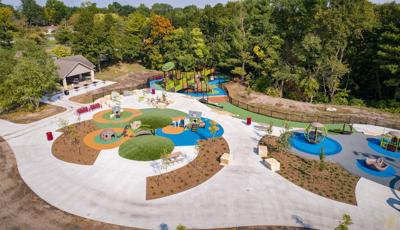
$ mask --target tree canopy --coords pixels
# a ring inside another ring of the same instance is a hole
[[[182,8],[175,8],[165,3],[158,3],[149,8],[142,4],[135,7],[114,2],[105,8],[100,8],[88,1],[79,8],[66,7],[60,0],[48,0],[44,6],[40,6],[33,0],[22,0],[22,7],[17,11],[5,6],[0,6],[0,46],[10,49],[16,36],[26,36],[39,42],[44,40],[40,35],[16,27],[22,19],[32,28],[37,25],[60,24],[55,38],[61,44],[71,47],[72,53],[84,55],[101,69],[103,62],[139,61],[149,68],[160,70],[166,62],[175,62],[175,71],[200,71],[206,68],[212,68],[241,78],[241,82],[255,90],[274,96],[317,103],[331,103],[357,105],[366,105],[400,111],[400,63],[399,58],[400,4],[394,3],[376,5],[366,0],[345,1],[341,0],[243,0],[207,6],[203,10],[193,5]]]

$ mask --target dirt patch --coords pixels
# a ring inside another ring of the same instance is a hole
[[[23,181],[20,176],[17,167],[14,155],[10,147],[4,139],[0,137],[0,176],[1,180],[0,187],[0,204],[2,208],[0,208],[0,229],[29,229],[33,230],[52,229],[76,229],[74,230],[87,229],[91,230],[98,229],[108,229],[112,230],[123,229],[136,229],[134,228],[120,227],[120,226],[98,222],[73,215],[62,211],[50,205],[37,196]]]
[[[166,173],[150,177],[147,177],[146,190],[146,199],[148,200],[155,199],[175,194],[197,186],[201,184],[213,176],[223,168],[219,163],[219,158],[225,153],[229,153],[229,146],[225,139],[221,138],[213,138],[215,139],[201,140],[198,142],[199,150],[198,156],[191,162],[185,166],[173,171]]]
[[[93,121],[89,120],[90,121],[85,121],[74,124],[71,125],[67,128],[62,129],[63,134],[55,140],[52,146],[52,153],[56,158],[66,162],[78,164],[83,165],[93,165],[98,156],[100,151],[91,148],[84,143],[84,137],[90,133],[98,129]]]
[[[356,205],[355,187],[360,177],[355,176],[337,164],[325,162],[325,168],[321,170],[320,167],[320,161],[305,159],[291,153],[287,150],[279,146],[277,142],[278,138],[270,136],[265,136],[260,140],[260,144],[268,146],[269,156],[278,160],[281,165],[279,173],[281,175],[293,183],[307,190],[322,196],[345,203]]]
[[[0,115],[0,119],[3,119],[14,123],[23,124],[27,124],[44,119],[63,112],[67,110],[66,109],[62,107],[43,103],[44,104],[40,104],[39,108],[35,111],[29,111],[21,109],[19,110],[12,111],[8,113],[2,114]]]
[[[225,83],[224,85],[229,93],[229,96],[237,102],[232,104],[238,105],[237,101],[239,101],[239,107],[241,107],[254,112],[259,112],[265,115],[288,120],[310,122],[310,119],[326,119],[335,124],[335,120],[348,120],[349,116],[352,116],[351,122],[360,122],[370,124],[375,124],[387,127],[400,127],[400,121],[397,114],[382,112],[376,109],[370,108],[363,108],[352,106],[348,106],[324,104],[314,104],[269,96],[262,93],[252,91],[249,93],[245,87],[236,82]],[[325,110],[329,107],[333,107],[338,110],[335,112],[328,112]]]
[[[210,96],[212,97],[208,97],[208,101],[214,103],[220,103],[229,101],[228,97],[226,96]]]
[[[69,98],[70,101],[76,102],[82,104],[89,104],[93,102],[93,99],[92,94],[88,93],[83,93],[85,94],[82,94]]]

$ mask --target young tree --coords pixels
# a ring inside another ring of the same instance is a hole
[[[212,134],[212,138],[213,140],[211,141],[215,142],[214,138],[215,136],[215,135],[219,129],[217,125],[217,122],[216,122],[212,120],[211,122],[211,126],[209,128],[210,133]]]
[[[323,170],[324,169],[326,165],[325,164],[325,156],[326,158],[325,154],[325,150],[324,147],[321,147],[320,152],[319,159],[320,157],[320,163],[319,167],[320,165],[320,170]]]
[[[351,218],[350,215],[346,214],[343,214],[342,219],[343,220],[339,222],[341,223],[334,229],[337,230],[348,230],[350,225],[354,224],[353,223]]]

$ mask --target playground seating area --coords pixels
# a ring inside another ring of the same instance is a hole
[[[276,172],[280,170],[280,164],[276,159],[272,158],[267,158],[269,159],[265,159],[264,162],[268,169],[269,169],[273,172]]]

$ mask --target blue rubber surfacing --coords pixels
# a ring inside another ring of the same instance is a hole
[[[195,132],[192,131],[188,129],[179,134],[167,134],[162,131],[162,129],[157,129],[156,131],[156,135],[165,137],[170,139],[174,142],[175,146],[189,146],[196,145],[199,139],[200,140],[205,140],[214,136],[210,133],[209,128],[211,125],[211,120],[207,118],[201,118],[202,120],[206,124],[204,128],[200,128]],[[220,137],[224,134],[224,130],[221,125],[217,124],[217,127],[220,129],[215,133],[214,137]]]
[[[376,138],[369,138],[367,139],[368,143],[368,146],[373,150],[378,153],[383,155],[386,156],[393,158],[400,158],[400,153],[398,152],[393,152],[385,149],[380,146],[380,140]]]
[[[383,171],[378,171],[368,168],[368,167],[365,162],[365,159],[360,159],[356,161],[356,165],[359,169],[368,174],[373,176],[382,177],[386,177],[397,176],[396,173],[395,169],[391,166],[387,166],[389,167],[385,170]]]
[[[317,144],[312,144],[307,141],[303,133],[298,132],[294,132],[291,138],[290,139],[290,143],[292,147],[302,152],[309,154],[316,155],[320,155],[322,147],[324,150],[325,155],[332,155],[340,153],[342,150],[342,146],[336,141],[331,138],[327,137],[325,137],[323,141]]]

